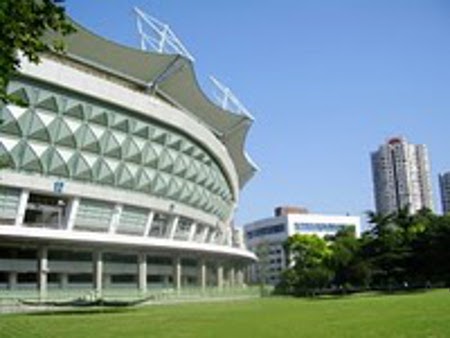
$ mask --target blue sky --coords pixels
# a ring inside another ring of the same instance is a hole
[[[300,205],[318,213],[359,215],[374,207],[369,153],[374,150],[390,136],[403,135],[412,143],[422,143],[428,146],[431,161],[436,209],[441,211],[436,174],[450,170],[450,2],[446,0],[380,0],[376,1],[324,0],[249,0],[245,1],[169,0],[66,0],[67,12],[77,21],[100,35],[127,45],[138,47],[139,43],[132,8],[137,6],[170,25],[196,59],[195,66],[199,82],[207,93],[211,88],[206,78],[212,74],[229,86],[257,119],[248,135],[246,148],[261,170],[243,190],[236,218],[237,225],[271,215],[274,207],[282,204]]]

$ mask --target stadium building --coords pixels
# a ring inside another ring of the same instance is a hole
[[[27,105],[8,105],[1,108],[0,152],[3,168],[0,172],[0,288],[38,290],[43,297],[52,289],[88,289],[104,292],[109,289],[130,287],[144,292],[152,288],[220,287],[244,285],[244,268],[256,259],[254,254],[244,248],[242,233],[232,227],[233,214],[239,199],[239,191],[256,171],[243,150],[246,133],[253,122],[251,117],[226,111],[209,101],[198,85],[191,60],[180,55],[149,53],[116,44],[77,26],[77,32],[65,38],[67,51],[65,55],[45,54],[38,65],[23,61],[20,73],[9,84],[9,93]]]

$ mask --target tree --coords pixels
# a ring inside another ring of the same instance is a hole
[[[420,235],[416,237],[412,244],[413,259],[412,260],[412,269],[417,276],[418,281],[425,285],[436,284],[445,284],[450,287],[450,215],[437,216],[432,214],[428,216],[428,224]]]
[[[43,37],[46,33],[51,32],[63,35],[67,35],[75,30],[72,24],[66,20],[64,8],[57,5],[64,0],[0,0],[0,102],[4,104],[9,102],[22,103],[16,99],[7,94],[7,87],[10,79],[17,71],[20,66],[20,53],[31,62],[38,63],[40,59],[40,54],[46,52],[52,51],[59,52],[63,51],[63,44],[61,39],[56,39],[49,41]]]
[[[285,244],[287,255],[292,260],[293,264],[288,270],[283,273],[280,287],[288,288],[284,292],[302,296],[314,296],[316,292],[328,285],[332,278],[333,272],[329,269],[328,262],[331,252],[325,240],[315,235],[306,235],[296,234],[288,238]]]
[[[429,227],[437,221],[437,217],[429,210],[425,209],[419,211],[415,214],[411,214],[407,207],[388,215],[381,215],[370,212],[368,213],[369,221],[374,225],[363,248],[363,254],[366,259],[372,265],[373,280],[376,286],[383,288],[402,287],[408,285],[422,283],[423,278],[420,275],[421,267],[418,258],[421,254],[417,251],[418,241],[423,243],[424,235]]]
[[[345,292],[348,287],[368,287],[371,278],[370,267],[368,263],[361,255],[361,249],[363,241],[356,238],[354,229],[347,227],[338,232],[335,236],[330,237],[331,244],[330,242],[331,255],[329,261],[330,266],[334,273],[334,277],[332,283],[337,286]]]

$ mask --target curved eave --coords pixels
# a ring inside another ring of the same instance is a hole
[[[226,147],[234,163],[239,179],[239,185],[241,189],[251,178],[258,169],[251,161],[246,154],[244,148],[247,133],[253,122],[249,116],[235,114],[220,108],[211,102],[204,94],[200,88],[196,79],[193,67],[191,61],[186,66],[178,70],[176,74],[167,79],[158,86],[159,90],[173,98],[176,98],[176,102],[209,126]]]
[[[186,58],[178,55],[172,55],[147,52],[117,44],[93,33],[73,22],[77,32],[63,38],[65,42],[67,56],[78,61],[135,84],[143,89],[147,89],[151,92],[157,93],[171,104],[191,115],[209,128],[218,138],[222,139],[235,166],[239,179],[239,185],[241,189],[257,169],[247,158],[244,151],[245,136],[252,122],[249,117],[232,113],[222,109],[210,101],[201,89],[196,79],[192,62]],[[49,34],[48,39],[53,40],[56,36]]]
[[[48,243],[62,244],[74,246],[80,243],[84,245],[93,246],[97,245],[102,246],[112,246],[120,248],[133,249],[166,250],[176,252],[188,252],[196,254],[204,254],[225,256],[253,261],[257,260],[255,254],[250,251],[239,248],[209,244],[201,244],[193,242],[178,241],[165,239],[153,238],[145,238],[113,234],[94,233],[85,232],[65,231],[49,229],[32,229],[25,227],[19,227],[3,226],[0,223],[0,240],[11,239],[29,242],[34,242],[38,240]]]
[[[252,123],[252,120],[246,120],[235,128],[232,133],[223,139],[223,141],[227,148],[230,152],[230,154],[234,161],[239,178],[239,184],[241,188],[251,179],[258,169],[252,162],[248,155],[243,148],[248,131]]]

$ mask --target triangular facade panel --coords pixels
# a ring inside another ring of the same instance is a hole
[[[94,123],[99,124],[103,126],[108,126],[109,124],[109,116],[108,112],[103,109],[99,108],[93,108],[88,119],[88,121]]]
[[[37,104],[36,102],[36,107],[50,111],[55,112],[55,113],[59,111],[59,106],[57,98],[51,94],[42,93],[39,96]]]
[[[78,145],[77,144],[74,134],[71,129],[66,122],[62,118],[59,122],[59,126],[55,127],[58,131],[57,138],[56,136],[55,142],[57,145],[61,145],[69,147],[74,148]]]
[[[103,152],[105,156],[121,159],[122,155],[122,149],[121,145],[116,138],[113,133],[109,132],[106,134],[105,132],[104,136],[104,140],[101,140],[100,143],[103,144]]]
[[[44,170],[42,164],[38,155],[28,143],[25,143],[22,155],[21,167],[23,170],[37,172],[43,172]]]
[[[150,142],[147,142],[147,143],[144,147],[143,162],[142,160],[143,165],[147,167],[158,168],[158,164],[163,148],[159,145],[154,144]]]
[[[182,147],[183,139],[179,136],[175,134],[171,134],[169,139],[168,140],[167,145],[172,148],[176,150],[180,151]]]
[[[134,187],[135,183],[134,177],[126,165],[121,165],[119,169],[117,171],[117,175],[116,184],[121,187],[124,188],[129,189]]]
[[[70,173],[67,164],[65,160],[60,154],[58,151],[54,150],[53,149],[50,162],[48,166],[47,172],[51,175],[66,177],[70,177]]]
[[[124,153],[123,159],[127,161],[132,162],[139,164],[142,162],[142,153],[138,146],[131,136],[126,141],[124,146],[125,150],[125,155]]]
[[[197,165],[195,164],[195,160],[191,159],[190,158],[190,163],[187,163],[187,167],[186,178],[192,181],[195,181],[198,175],[198,172]]]
[[[167,137],[168,136],[166,131],[162,129],[158,128],[155,127],[153,131],[152,140],[152,141],[165,146]]]
[[[88,163],[81,154],[78,153],[74,155],[77,157],[76,165],[75,169],[73,173],[73,177],[77,179],[91,181],[93,177],[92,176],[92,171]]]
[[[166,172],[171,173],[173,169],[174,163],[174,161],[168,149],[164,149],[161,154],[160,157],[159,164],[158,168]]]
[[[138,171],[136,181],[136,189],[140,191],[149,193],[151,192],[152,182],[154,178],[154,174],[152,178],[151,175],[150,176],[147,169],[142,168]]]
[[[167,181],[162,173],[157,173],[154,178],[153,183],[152,190],[154,194],[159,195],[165,195],[165,194],[167,190]]]
[[[19,122],[11,113],[8,109],[4,108],[3,110],[3,114],[1,116],[3,120],[1,124],[0,125],[0,132],[5,133],[11,135],[21,136],[24,134],[24,130],[20,123]]]
[[[46,126],[41,119],[38,114],[34,114],[34,116],[31,125],[29,129],[28,136],[29,138],[45,142],[50,142],[51,138]]]
[[[119,130],[125,133],[127,133],[130,131],[130,127],[129,120],[128,118],[122,115],[118,114],[116,114],[114,120],[113,124],[112,122],[112,127],[117,130]]]
[[[188,167],[187,168],[187,163],[185,159],[185,155],[181,154],[178,154],[178,156],[175,162],[173,171],[174,173],[175,174],[181,177],[185,178]]]
[[[84,132],[83,136],[79,136],[82,137],[81,149],[87,151],[93,152],[96,153],[100,153],[101,149],[99,141],[96,136],[92,130],[88,125],[83,125]]]
[[[135,135],[141,137],[146,140],[148,140],[150,136],[150,131],[148,125],[145,123],[140,121],[136,121],[136,122],[133,129],[133,135]]]
[[[87,109],[85,105],[79,102],[75,101],[69,100],[67,104],[66,108],[64,112],[64,115],[70,116],[81,120],[85,119],[87,113]]]
[[[13,88],[9,89],[8,91],[10,96],[15,100],[17,100],[22,103],[26,105],[29,105],[31,100],[30,101],[30,96],[26,89],[23,87],[16,87],[18,88]],[[14,85],[11,85],[12,88]]]
[[[93,169],[95,180],[102,184],[113,185],[115,181],[115,176],[113,172],[109,166],[107,165],[106,161],[102,159],[98,159],[96,163],[94,164]]]

